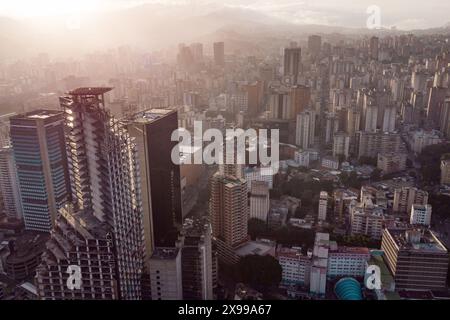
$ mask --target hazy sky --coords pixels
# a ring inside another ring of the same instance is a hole
[[[235,7],[254,10],[278,18],[291,22],[303,24],[321,24],[343,26],[356,26],[361,27],[365,26],[367,16],[366,9],[371,5],[378,5],[381,10],[381,19],[382,25],[389,27],[394,25],[401,29],[409,29],[439,27],[450,22],[450,0],[444,0],[0,0],[0,15],[22,18],[26,17],[56,15],[64,15],[76,13],[95,12],[125,8],[143,3],[150,2],[177,5],[191,6],[202,12],[209,9],[213,10],[222,7]]]

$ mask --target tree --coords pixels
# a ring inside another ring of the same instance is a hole
[[[371,174],[371,180],[374,181],[379,181],[381,178],[381,173],[382,171],[380,169],[376,168],[376,170],[375,168]]]
[[[273,286],[278,285],[281,280],[282,274],[282,269],[278,261],[273,257],[269,255],[262,256],[258,255],[248,255],[242,258],[241,258],[237,266],[237,268],[241,282],[247,283],[257,288],[265,288]]]
[[[450,143],[444,143],[442,144],[438,144],[425,147],[422,151],[418,158],[421,164],[421,171],[422,179],[425,184],[438,184],[440,180],[440,161],[443,155],[450,152]]]

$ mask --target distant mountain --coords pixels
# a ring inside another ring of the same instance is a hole
[[[287,39],[299,39],[312,33],[325,34],[342,34],[347,35],[368,33],[393,32],[400,33],[392,30],[370,32],[366,29],[362,29],[316,25],[304,25],[291,23],[280,19],[268,16],[258,11],[248,9],[216,6],[212,7],[173,6],[158,4],[147,4],[117,11],[81,16],[79,23],[80,29],[74,28],[67,16],[54,19],[42,18],[30,20],[18,21],[0,17],[0,59],[7,57],[18,58],[41,52],[47,52],[57,55],[66,55],[81,54],[125,44],[135,45],[149,50],[162,48],[175,45],[181,42],[228,40],[235,43],[236,47],[255,48],[255,42],[264,38],[279,38],[281,42]],[[444,32],[449,28],[448,24],[445,28],[441,28],[433,32]]]

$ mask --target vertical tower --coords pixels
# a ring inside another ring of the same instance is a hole
[[[224,66],[225,64],[225,63],[224,42],[216,42],[213,44],[214,54],[214,61],[216,65],[220,66]]]
[[[284,63],[283,68],[284,72],[284,76],[291,76],[293,79],[292,84],[297,84],[297,78],[299,73],[301,69],[301,48],[297,47],[299,48],[285,48],[284,51]]]
[[[100,221],[108,226],[114,248],[115,262],[115,271],[117,275],[119,298],[124,300],[141,298],[142,240],[141,203],[136,164],[136,149],[129,136],[120,123],[114,119],[106,109],[104,103],[104,95],[111,88],[79,88],[69,92],[68,96],[61,97],[60,102],[65,114],[65,124],[69,162],[70,176],[74,203],[78,210],[87,211]]]
[[[213,265],[213,258],[211,236],[211,227],[207,219],[201,218],[187,219],[186,220],[182,230],[182,272],[183,294],[183,299],[188,300],[213,300],[213,275],[212,271]]]
[[[67,159],[65,149],[63,119],[63,113],[59,111],[47,110],[39,110],[11,117],[10,122],[11,138],[17,170],[25,228],[31,230],[50,232],[56,219],[58,209],[64,205],[70,198],[69,183],[67,168]]]
[[[143,207],[144,235],[148,253],[156,247],[174,247],[178,237],[178,232],[182,223],[180,172],[179,165],[173,163],[171,156],[172,150],[177,145],[177,141],[171,141],[171,135],[178,127],[177,111],[166,109],[151,109],[134,115],[132,120],[128,123],[127,127],[137,146]]]
[[[248,198],[247,181],[231,176],[225,176],[217,173],[210,179],[210,199],[209,210],[211,221],[213,237],[217,239],[218,251],[220,259],[225,262],[234,262],[229,257],[228,252],[248,240],[247,225],[249,215]]]
[[[0,149],[0,191],[2,195],[3,205],[6,216],[9,218],[22,219],[22,205],[20,197],[20,193],[19,189],[17,171],[13,155],[13,151],[10,146],[6,146]]]
[[[315,112],[312,110],[307,110],[297,115],[296,130],[296,144],[302,148],[305,149],[309,148],[313,143],[314,141],[315,129]]]

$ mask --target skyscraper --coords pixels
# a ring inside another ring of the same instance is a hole
[[[134,115],[127,125],[129,132],[137,146],[138,156],[144,227],[144,238],[147,252],[151,252],[155,247],[174,247],[178,237],[178,233],[182,223],[180,172],[180,167],[172,161],[171,154],[173,148],[177,146],[177,141],[171,141],[172,132],[178,129],[177,111],[166,109],[151,109]]]
[[[307,110],[297,115],[296,130],[296,144],[302,148],[305,149],[309,148],[313,144],[314,140],[315,132],[315,112],[312,110]]]
[[[308,37],[308,50],[312,57],[316,58],[320,54],[322,42],[322,38],[320,36],[316,35],[312,35]]]
[[[283,68],[284,72],[284,76],[290,76],[292,79],[292,84],[297,84],[297,78],[299,73],[301,69],[301,48],[297,47],[299,48],[285,48],[284,51],[284,63]]]
[[[216,65],[220,66],[224,66],[225,64],[225,55],[224,42],[216,42],[213,44],[214,54],[214,61]]]
[[[188,300],[213,300],[213,258],[211,232],[211,226],[206,218],[195,218],[193,219],[186,219],[182,229],[182,241],[182,277],[183,299]]]
[[[142,240],[141,202],[136,159],[136,149],[128,134],[121,124],[111,116],[104,103],[104,94],[110,91],[110,88],[80,88],[70,91],[68,96],[61,97],[60,102],[65,114],[65,127],[70,177],[73,201],[75,206],[75,215],[79,211],[85,211],[92,215],[102,223],[107,225],[110,239],[114,248],[114,256],[118,293],[118,297],[124,300],[141,298],[141,283],[142,257],[143,253]]]
[[[22,219],[22,205],[20,197],[20,193],[19,189],[17,171],[14,159],[12,147],[8,146],[4,146],[3,148],[0,148],[0,192],[2,196],[4,212],[8,218]]]
[[[67,169],[68,168],[65,147],[63,121],[64,123],[63,112],[51,110],[38,110],[10,117],[11,138],[17,170],[25,228],[31,230],[50,232],[56,219],[58,209],[64,205],[70,198],[69,179]]]
[[[369,47],[369,54],[371,59],[374,60],[378,60],[379,50],[379,38],[374,36],[372,38],[371,36]]]
[[[60,216],[56,221],[51,238],[46,245],[47,249],[42,256],[42,262],[36,270],[36,282],[38,297],[43,300],[61,300],[65,299],[88,300],[99,300],[103,299],[114,300],[119,298],[118,285],[119,276],[117,270],[115,251],[110,228],[107,223],[99,220],[88,210],[80,210],[70,204],[60,209]],[[67,285],[70,275],[69,268],[70,264],[80,267],[81,272],[80,277],[81,282],[79,288],[72,288]]]
[[[219,258],[226,263],[232,263],[236,262],[232,256],[232,250],[248,240],[247,225],[249,215],[247,181],[231,176],[226,176],[216,173],[210,180],[210,196],[209,211],[212,228],[212,235],[216,240]]]

